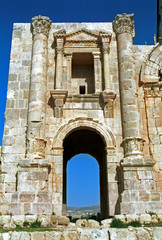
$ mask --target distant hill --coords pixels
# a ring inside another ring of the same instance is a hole
[[[71,211],[74,212],[79,212],[86,213],[84,212],[96,213],[100,212],[100,205],[92,205],[94,206],[82,207],[74,207],[68,206],[67,208],[67,212]]]

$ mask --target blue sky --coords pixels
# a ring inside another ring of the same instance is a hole
[[[96,205],[100,203],[99,195],[99,166],[95,158],[87,154],[79,154],[75,156],[68,162],[67,167],[67,205],[70,206],[87,206]]]
[[[1,2],[0,11],[0,146],[2,143],[2,139],[4,124],[4,113],[5,109],[8,75],[10,53],[12,30],[13,22],[31,22],[32,17],[41,14],[39,15],[49,16],[53,22],[112,22],[117,14],[122,13],[134,13],[135,27],[136,37],[135,35],[134,44],[144,45],[146,41],[148,45],[153,44],[153,36],[156,32],[156,0],[86,0],[69,0],[65,1],[57,0],[25,0],[27,1],[19,0],[6,0]],[[96,187],[96,201],[93,196],[91,204],[96,204],[99,198]],[[78,166],[82,164],[82,160],[77,161]],[[75,204],[81,205],[85,203],[83,201]],[[72,168],[68,172],[73,172]],[[86,157],[87,161],[90,157]],[[88,193],[88,188],[86,188]]]

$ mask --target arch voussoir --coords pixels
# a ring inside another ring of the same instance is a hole
[[[63,141],[66,136],[73,131],[80,128],[89,128],[93,131],[95,131],[99,133],[104,140],[106,145],[106,147],[115,147],[116,145],[114,136],[110,129],[102,123],[98,121],[96,121],[92,119],[80,118],[76,118],[78,119],[70,120],[70,121],[59,128],[55,136],[54,137],[52,149],[60,147],[60,149],[63,145]]]

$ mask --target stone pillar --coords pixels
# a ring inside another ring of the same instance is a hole
[[[124,153],[125,157],[131,156],[135,156],[142,157],[142,153],[143,141],[140,137],[139,119],[139,115],[137,101],[137,86],[135,78],[134,67],[133,46],[132,39],[134,35],[134,26],[133,15],[128,15],[124,14],[122,15],[118,15],[113,23],[113,28],[117,36],[118,64],[119,62],[119,77],[120,89],[121,105],[122,123],[123,137],[123,141]]]
[[[124,157],[121,162],[121,171],[120,176],[123,172],[122,184],[119,188],[119,192],[122,191],[120,198],[121,201],[120,206],[120,212],[123,214],[134,214],[145,213],[154,209],[155,212],[162,207],[162,202],[157,203],[152,200],[156,194],[159,196],[154,187],[153,174],[153,168],[154,164],[151,159],[143,159],[143,144],[144,140],[140,137],[139,116],[137,101],[137,85],[135,77],[134,64],[133,50],[133,46],[132,39],[134,35],[134,26],[133,15],[121,14],[123,15],[117,15],[113,24],[113,29],[117,36],[118,63],[119,67],[119,84],[120,88],[121,108],[123,139],[122,145],[124,149]],[[160,201],[160,198],[156,201]]]
[[[32,18],[31,29],[33,36],[33,45],[32,60],[31,79],[30,88],[28,120],[27,141],[27,158],[19,161],[18,167],[17,178],[17,187],[16,192],[12,194],[10,208],[10,213],[17,215],[29,214],[42,215],[52,215],[52,203],[51,198],[48,192],[48,175],[50,170],[50,166],[45,158],[45,127],[46,101],[46,92],[47,70],[47,59],[48,37],[49,31],[51,26],[51,22],[48,17],[37,16]]]
[[[32,18],[31,30],[33,35],[33,43],[32,60],[31,79],[30,90],[28,120],[28,125],[27,138],[28,142],[27,149],[27,158],[33,159],[44,158],[45,156],[45,121],[46,99],[46,92],[47,70],[47,56],[48,40],[48,36],[51,25],[51,20],[47,17],[39,16],[35,16],[37,17]]]
[[[56,44],[56,76],[55,89],[57,90],[62,89],[62,72],[63,60],[64,38],[66,34],[66,31],[64,30],[62,30],[54,34],[54,36]]]
[[[110,79],[110,74],[109,61],[109,57],[110,47],[109,47],[111,39],[111,33],[101,32],[100,33],[102,43],[103,59],[104,66],[103,70],[104,68],[104,79],[105,87],[105,91],[110,92],[112,91],[112,87]]]
[[[71,78],[72,64],[72,53],[68,53],[70,54],[66,54],[67,62],[67,88],[70,94],[71,92]]]
[[[95,89],[95,93],[100,93],[102,90],[102,76],[101,63],[100,56],[100,52],[93,52],[94,60],[94,73]]]

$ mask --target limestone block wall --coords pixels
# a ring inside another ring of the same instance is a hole
[[[63,210],[63,141],[66,136],[78,128],[88,128],[102,136],[106,144],[106,165],[109,206],[111,206],[109,214],[120,213],[119,202],[124,201],[124,210],[129,212],[128,203],[142,202],[137,212],[142,211],[144,201],[153,201],[155,206],[157,202],[161,200],[162,182],[162,166],[161,151],[162,141],[161,80],[159,71],[162,61],[156,62],[156,59],[160,59],[161,48],[150,46],[132,46],[133,15],[121,15],[116,18],[116,30],[113,31],[112,23],[52,23],[48,18],[39,16],[34,18],[32,28],[30,23],[14,23],[12,41],[9,76],[5,121],[1,162],[1,179],[0,196],[3,203],[0,207],[0,212],[7,214],[9,210],[9,203],[13,200],[12,210],[18,214],[31,213],[37,214],[38,208],[44,205],[46,200],[53,203],[47,206],[60,216]],[[84,48],[84,53],[90,54],[94,61],[94,80],[93,93],[84,95],[79,94],[79,84],[85,84],[85,80],[79,81],[73,85],[72,72],[72,65],[73,53],[82,53]],[[129,18],[129,29],[120,27],[120,19]],[[85,36],[89,39],[88,43],[82,41]],[[123,157],[126,165],[120,166]],[[147,189],[144,196],[140,195],[145,188]],[[39,206],[40,195],[44,199]],[[129,162],[129,156],[136,157]],[[121,199],[122,190],[126,191]],[[39,214],[46,213],[44,208]],[[144,142],[144,151],[140,150]],[[33,204],[27,204],[30,198]],[[62,136],[65,129],[67,135]],[[142,157],[151,161],[141,160]],[[139,157],[138,162],[133,160]],[[121,169],[124,168],[124,177]],[[20,202],[23,210],[20,210]],[[152,173],[152,166],[155,164]],[[140,184],[140,194],[138,184]],[[26,200],[21,201],[21,197]]]
[[[3,138],[2,155],[2,160],[1,167],[3,182],[2,186],[2,190],[8,202],[10,202],[12,193],[16,190],[16,180],[17,166],[19,161],[25,158],[26,146],[27,115],[28,107],[29,88],[30,80],[31,61],[32,47],[32,39],[30,29],[30,24],[13,24],[13,31],[10,60],[9,75],[8,84],[7,99],[5,115],[5,125]],[[8,207],[1,206],[0,212],[1,211],[5,213],[8,211]]]
[[[139,86],[138,91],[138,103],[140,115],[140,119],[141,133],[145,141],[144,148],[144,152],[145,158],[152,158],[155,164],[154,169],[154,184],[157,191],[162,192],[162,171],[161,167],[162,161],[162,157],[161,159],[162,153],[161,135],[162,127],[162,114],[161,95],[162,97],[161,88],[161,78],[160,74],[161,64],[161,46],[157,45],[153,46],[136,46],[134,47],[136,63],[136,80]],[[156,200],[158,200],[160,196],[156,194],[152,197]]]
[[[119,229],[115,228],[109,229],[104,228],[102,229],[89,228],[65,229],[63,231],[57,230],[59,231],[55,231],[33,232],[24,232],[26,231],[20,232],[12,231],[4,233],[0,233],[0,236],[2,240],[6,240],[7,239],[12,240],[16,239],[35,240],[40,239],[44,240],[57,239],[67,240],[72,239],[78,239],[96,240],[94,239],[103,240],[114,240],[118,239],[125,240],[130,240],[128,239],[136,240],[144,238],[149,240],[153,239],[154,240],[159,240],[161,236],[162,232],[162,228],[161,227],[147,228],[149,227],[141,228],[131,228],[131,227],[127,229]]]

